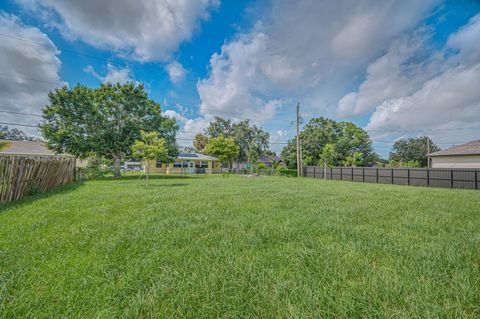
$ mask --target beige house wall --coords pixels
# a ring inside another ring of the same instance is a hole
[[[431,156],[431,162],[432,168],[480,168],[480,155],[454,155],[450,156]]]

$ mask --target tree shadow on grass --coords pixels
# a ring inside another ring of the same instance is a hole
[[[84,185],[84,182],[80,181],[72,182],[72,183],[60,186],[46,192],[33,194],[32,195],[28,195],[18,200],[7,203],[0,204],[0,214],[11,209],[16,208],[20,208],[26,205],[28,205],[38,200],[50,197],[55,195],[62,194],[66,194],[75,190],[80,187]]]
[[[189,180],[202,178],[201,176],[187,175],[189,176],[183,175],[150,175],[149,178],[151,180],[184,180],[189,179]],[[143,180],[143,182],[146,178],[146,175],[142,175],[138,174],[140,175],[133,175],[123,176],[119,178],[110,177],[106,177],[97,179],[97,180],[110,181],[120,181],[139,180]]]
[[[180,187],[187,186],[190,184],[184,183],[179,183],[161,184],[150,184],[146,185],[144,181],[143,183],[138,185],[138,186],[146,188],[166,187]]]

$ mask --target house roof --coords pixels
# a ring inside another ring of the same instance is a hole
[[[263,155],[259,157],[258,162],[266,163],[270,163],[274,161],[280,161],[281,159],[281,158],[275,155]]]
[[[216,161],[218,160],[217,158],[202,154],[196,153],[180,153],[177,158],[181,160],[201,160],[206,161],[210,160],[212,161]]]
[[[0,154],[7,155],[26,155],[47,156],[62,156],[61,154],[57,154],[51,150],[46,147],[45,143],[38,141],[28,141],[2,140],[7,142],[7,146],[0,150]]]
[[[469,155],[480,155],[480,140],[476,140],[460,145],[456,146],[443,150],[428,154],[428,156],[434,157],[435,156],[448,156]]]

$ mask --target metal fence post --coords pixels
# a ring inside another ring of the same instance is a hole
[[[330,167],[330,179],[333,180],[333,169],[334,168]]]
[[[453,169],[449,172],[451,173],[450,176],[450,182],[451,182],[450,184],[452,185],[450,185],[452,189],[454,186],[454,171]]]
[[[315,180],[316,176],[316,168],[314,165],[313,170],[313,177]]]
[[[478,170],[475,170],[474,178],[475,182],[475,189],[478,189]]]
[[[410,170],[411,169],[407,168],[407,185],[410,185]]]
[[[427,186],[430,186],[430,170],[431,169],[427,168]]]
[[[379,170],[380,169],[376,168],[376,183],[380,182],[379,181]]]
[[[343,180],[343,169],[341,166],[340,171],[340,180]]]
[[[355,180],[354,179],[354,175],[352,174],[354,174],[354,170],[352,166],[351,171],[351,181]]]
[[[365,169],[363,166],[362,171],[362,182],[365,182]]]
[[[394,182],[394,170],[395,169],[391,168],[391,183],[393,186]]]

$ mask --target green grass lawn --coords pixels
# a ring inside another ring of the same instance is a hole
[[[191,178],[154,178],[148,186],[134,178],[88,182],[82,185],[71,185],[48,194],[39,195],[0,208],[0,318],[94,318],[245,317],[268,318],[272,317],[399,318],[480,317],[480,191],[437,189],[278,177],[255,178],[210,176]]]

